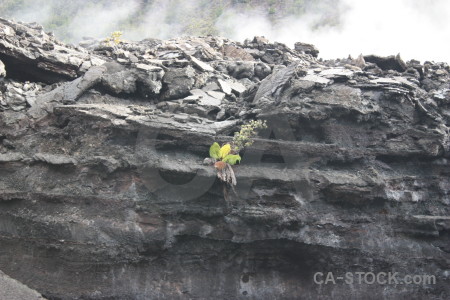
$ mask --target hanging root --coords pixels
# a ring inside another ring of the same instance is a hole
[[[219,169],[218,167],[218,170],[217,175],[220,180],[230,185],[234,188],[235,185],[237,184],[235,175],[233,170],[230,164],[226,164],[223,168]]]
[[[235,189],[236,184],[237,184],[235,175],[233,170],[230,164],[227,163],[225,167],[221,169],[218,169],[217,174],[218,178],[223,182],[224,182],[223,186],[223,190],[224,198],[227,204],[228,213],[231,212],[233,205],[233,195],[229,193],[229,188],[230,186],[233,193],[237,198],[238,196]]]
[[[229,188],[230,186],[233,193],[237,198],[238,196],[236,192],[235,187],[237,183],[235,175],[233,170],[230,164],[220,161],[221,164],[216,164],[215,166],[217,170],[217,176],[221,181],[225,183],[223,186],[223,192],[225,200],[227,204],[228,213],[231,212],[233,204],[233,196],[229,194]]]

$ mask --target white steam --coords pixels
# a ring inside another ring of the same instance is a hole
[[[399,53],[406,60],[412,59],[442,61],[450,62],[450,44],[447,40],[450,36],[450,0],[341,0],[336,2],[335,16],[338,23],[332,26],[322,20],[329,19],[330,10],[311,9],[299,18],[291,16],[273,20],[267,13],[267,8],[260,8],[241,10],[229,8],[222,11],[215,24],[216,30],[223,36],[239,41],[258,35],[263,35],[271,40],[286,43],[291,48],[296,41],[315,44],[320,50],[320,58],[341,58],[350,55],[357,56],[361,53],[366,54],[391,55]],[[99,38],[108,36],[113,31],[120,30],[124,31],[124,38],[138,40],[151,37],[164,39],[182,35],[186,24],[186,15],[196,16],[208,9],[216,9],[214,0],[208,7],[204,7],[200,0],[172,1],[156,0],[145,11],[141,11],[140,0],[119,1],[111,0],[110,5],[87,5],[73,16],[69,25],[69,31],[75,43],[85,35]],[[50,19],[52,11],[51,7],[58,0],[35,0],[31,6],[14,13],[15,19],[29,22],[33,21],[44,23]],[[141,22],[128,27],[123,25],[129,17],[137,14],[141,16]]]
[[[37,22],[41,24],[45,23],[48,19],[51,13],[51,6],[45,3],[45,0],[37,0],[29,4],[25,8],[18,10],[14,11],[11,17],[19,21],[28,22]]]
[[[144,13],[144,17],[142,22],[138,26],[124,32],[126,38],[134,40],[140,40],[146,38],[152,38],[167,39],[182,35],[183,31],[182,20],[184,15],[191,13],[198,5],[196,0],[181,1],[177,5],[173,5],[174,1],[166,1],[156,0]]]
[[[109,36],[109,34],[117,29],[120,22],[124,20],[137,9],[137,4],[131,1],[126,1],[126,2],[104,7],[98,5],[92,6],[87,6],[83,9],[73,18],[69,26],[71,34],[76,41],[80,40],[84,37],[91,37],[100,38]]]
[[[255,35],[263,35],[273,41],[283,42],[292,47],[295,42],[300,41],[316,45],[320,51],[320,56],[327,59],[347,57],[349,55],[355,57],[361,54],[395,55],[399,52],[404,59],[434,60],[450,62],[450,44],[448,40],[450,32],[450,1],[444,0],[427,1],[423,0],[342,0],[340,7],[340,24],[336,26],[324,26],[313,29],[325,16],[319,12],[308,13],[300,18],[288,17],[273,25],[267,18],[250,13],[240,13],[233,11],[229,11],[220,18],[217,25],[224,34],[241,41],[246,37],[251,37]]]

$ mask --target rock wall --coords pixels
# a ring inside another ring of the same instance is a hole
[[[0,299],[11,300],[45,300],[40,294],[35,291],[30,289],[19,282],[9,277],[0,271]]]
[[[316,47],[299,42],[294,49],[256,37],[241,44],[219,37],[189,37],[165,41],[150,39],[109,45],[93,40],[76,47],[60,43],[37,26],[0,19],[0,151],[0,270],[50,299],[445,299],[450,298],[450,231],[449,128],[450,117],[449,66],[443,63],[404,61],[398,56],[380,57],[374,55],[331,61],[318,60]],[[202,163],[213,141],[227,142],[243,122],[252,119],[266,119],[269,127],[243,154],[242,164],[234,167],[238,183],[234,192],[218,181],[213,167]],[[316,284],[313,278],[317,272],[339,276],[349,272],[397,272],[401,275],[434,275],[436,284]]]

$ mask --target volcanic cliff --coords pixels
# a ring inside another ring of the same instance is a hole
[[[297,43],[294,49],[259,37],[240,43],[219,37],[186,37],[164,41],[153,39],[115,44],[86,38],[79,46],[62,44],[40,26],[0,19],[0,256],[0,271],[31,288],[29,299],[71,299],[446,299],[450,298],[450,159],[449,145],[450,102],[449,67],[446,63],[403,61],[399,56],[383,57],[372,55],[329,61],[318,60],[318,50],[312,45]],[[233,167],[238,181],[234,192],[217,179],[214,167],[202,163],[212,142],[227,143],[244,122],[254,119],[266,120],[269,126],[242,155],[242,164]],[[317,272],[339,276],[349,272],[396,272],[400,274],[434,275],[436,284],[319,284],[313,281]]]

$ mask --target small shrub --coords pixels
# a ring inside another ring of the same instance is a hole
[[[257,120],[253,120],[248,123],[241,126],[240,132],[235,132],[234,137],[232,143],[234,152],[238,152],[237,153],[245,147],[248,147],[252,145],[254,141],[253,139],[257,134],[257,130],[266,129],[267,127],[266,121]]]
[[[231,166],[241,161],[241,157],[237,154],[230,154],[231,150],[231,145],[228,143],[221,147],[216,141],[210,148],[209,152],[211,158],[215,160],[214,166],[217,171],[217,175],[222,181],[227,183],[233,186],[236,185],[236,180],[234,172]]]
[[[123,33],[120,31],[115,31],[111,33],[110,37],[107,37],[104,41],[104,43],[109,45],[112,46],[117,45],[122,42],[121,37]]]
[[[236,185],[236,180],[234,172],[231,166],[241,162],[241,157],[238,152],[244,148],[252,145],[254,141],[253,139],[257,134],[257,130],[268,128],[267,127],[266,121],[257,120],[257,121],[252,120],[249,123],[242,125],[240,131],[235,133],[231,144],[227,143],[221,147],[217,142],[214,142],[209,149],[209,154],[217,171],[217,175],[222,181],[231,185],[232,186]]]

